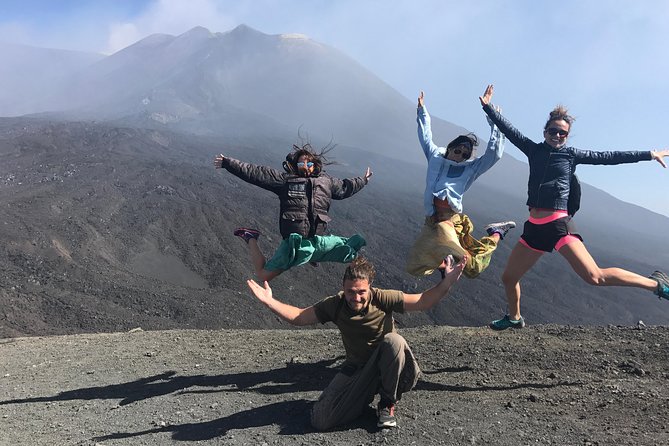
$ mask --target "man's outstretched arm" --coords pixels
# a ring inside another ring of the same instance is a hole
[[[266,280],[263,287],[253,280],[247,280],[247,284],[255,296],[273,312],[284,320],[293,325],[300,326],[317,324],[319,321],[313,306],[305,308],[299,308],[279,301],[272,296],[272,291]]]
[[[404,294],[404,311],[425,311],[431,308],[438,303],[441,299],[447,295],[452,285],[458,281],[465,266],[467,258],[463,258],[459,263],[455,264],[453,258],[449,255],[445,269],[445,276],[438,284],[426,291],[420,294]]]

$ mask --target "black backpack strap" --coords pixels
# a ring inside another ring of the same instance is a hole
[[[570,181],[570,190],[568,198],[567,209],[569,215],[573,217],[580,208],[581,192],[581,187],[580,182],[577,176],[573,172]]]

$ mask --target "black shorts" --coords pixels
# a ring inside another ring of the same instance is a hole
[[[583,241],[582,237],[578,233],[575,226],[572,221],[571,217],[567,216],[544,224],[539,224],[531,223],[529,220],[524,223],[524,229],[521,237],[525,244],[531,248],[539,251],[552,252],[561,239],[569,235],[574,236]]]

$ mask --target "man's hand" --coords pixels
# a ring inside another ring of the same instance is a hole
[[[315,310],[313,306],[305,308],[300,308],[281,302],[273,297],[272,291],[267,281],[261,286],[253,280],[248,279],[247,283],[253,294],[265,305],[273,312],[284,320],[293,325],[301,326],[304,325],[312,325],[318,323],[318,318]]]
[[[217,168],[222,168],[223,162],[223,161],[225,158],[223,154],[220,154],[216,156],[213,163],[216,169]]]
[[[444,259],[445,263],[444,273],[445,275],[441,282],[447,281],[446,282],[449,287],[458,281],[467,262],[469,256],[465,255],[458,263],[455,263],[453,256],[449,255]]]
[[[449,255],[444,261],[445,265],[439,268],[444,272],[444,277],[437,285],[422,293],[418,294],[404,294],[404,307],[405,311],[424,311],[428,310],[438,303],[443,298],[447,295],[452,285],[456,283],[460,277],[467,261],[467,255],[456,264],[453,257]]]
[[[488,105],[489,104],[493,94],[494,90],[494,86],[491,84],[487,86],[485,91],[483,95],[479,97],[482,106]]]
[[[416,105],[420,108],[424,107],[424,92],[421,90],[419,94],[418,101],[418,105]]]
[[[667,166],[663,158],[669,156],[669,148],[668,150],[658,151],[651,151],[651,158],[655,160],[662,165],[662,167],[666,168]]]
[[[273,299],[272,290],[269,285],[267,281],[264,281],[264,287],[261,287],[258,283],[251,279],[246,282],[253,293],[261,302],[265,303]]]

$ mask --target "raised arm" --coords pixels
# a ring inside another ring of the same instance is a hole
[[[239,178],[249,183],[270,191],[277,193],[284,183],[284,177],[282,172],[267,166],[263,166],[246,163],[220,154],[214,158],[214,164],[215,168],[223,168]]]
[[[418,138],[424,153],[427,159],[430,159],[433,155],[439,151],[439,147],[432,142],[431,120],[430,116],[426,109],[424,102],[424,92],[421,91],[418,98],[417,115],[417,121],[418,125],[417,129],[418,133]]]
[[[305,308],[300,308],[287,304],[281,302],[273,298],[272,291],[267,281],[265,281],[262,287],[253,280],[247,280],[248,286],[256,297],[273,312],[284,320],[293,325],[300,326],[317,324],[318,320],[313,306]]]
[[[491,127],[491,131],[486,150],[481,157],[477,158],[473,163],[473,166],[476,170],[476,177],[478,177],[489,169],[502,158],[504,149],[505,137],[491,119],[486,116],[488,123]],[[496,111],[499,112],[499,106]]]
[[[336,200],[340,200],[348,198],[361,190],[364,186],[368,184],[369,180],[373,173],[368,166],[365,173],[362,177],[349,178],[347,179],[341,179],[330,177],[332,182],[331,193],[332,198]]]
[[[490,119],[508,139],[513,144],[525,153],[528,157],[531,149],[536,144],[524,135],[517,129],[492,106],[491,101],[494,90],[494,85],[488,85],[483,95],[479,97],[483,110]]]
[[[603,165],[610,165],[636,163],[642,161],[649,161],[655,159],[664,167],[667,167],[661,155],[662,151],[658,152],[646,151],[603,151],[585,150],[571,149],[574,150],[576,164]]]
[[[447,295],[450,289],[459,279],[466,264],[467,259],[466,255],[458,264],[454,263],[452,256],[448,256],[446,266],[445,277],[435,286],[420,294],[404,294],[404,311],[425,311],[431,308],[438,303],[441,299]]]

